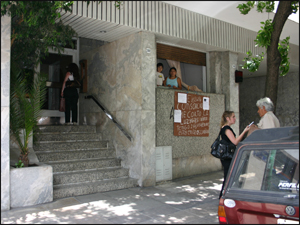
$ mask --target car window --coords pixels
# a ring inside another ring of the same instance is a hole
[[[289,193],[299,193],[299,149],[278,149],[276,150],[246,150],[242,152],[242,155],[238,163],[237,171],[233,180],[231,187],[234,188],[253,190],[271,191]]]

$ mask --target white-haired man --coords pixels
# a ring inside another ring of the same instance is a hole
[[[262,98],[257,101],[256,105],[258,108],[258,113],[261,118],[258,124],[257,123],[258,128],[263,129],[280,127],[280,124],[278,118],[274,115],[273,111],[274,107],[273,103],[270,98],[266,97],[264,98]]]
[[[254,124],[250,126],[250,129],[247,135],[248,136],[254,131],[258,129],[264,129],[280,127],[280,124],[278,118],[274,115],[273,111],[274,107],[273,103],[270,98],[267,97],[259,99],[256,103],[257,108],[258,106],[258,110],[257,112],[261,118],[258,124],[256,125]]]

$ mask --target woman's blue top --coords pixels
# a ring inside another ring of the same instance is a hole
[[[169,77],[167,77],[166,86],[171,85],[171,87],[176,86],[178,88],[177,76],[175,79],[169,79]]]

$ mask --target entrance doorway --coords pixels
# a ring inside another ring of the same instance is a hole
[[[56,52],[49,50],[49,55],[42,59],[37,69],[41,73],[46,74],[47,80],[46,85],[47,89],[46,100],[41,112],[41,117],[38,123],[40,125],[57,125],[64,124],[65,120],[65,113],[59,111],[59,106],[62,86],[66,73],[66,69],[69,64],[73,62],[78,65],[77,54],[77,50],[71,49],[65,49],[63,53],[60,55]],[[79,102],[78,107],[79,109]]]

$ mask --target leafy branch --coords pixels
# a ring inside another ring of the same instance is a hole
[[[243,64],[242,69],[247,69],[251,72],[256,72],[258,69],[260,65],[260,64],[264,58],[264,52],[263,52],[255,57],[252,57],[252,52],[250,51],[247,52],[248,57],[246,57],[242,60],[245,61],[244,66]]]
[[[289,66],[290,64],[288,56],[289,48],[289,41],[290,37],[288,37],[282,41],[278,45],[278,49],[280,53],[281,57],[282,60],[279,68],[281,77],[282,76],[284,76],[288,73],[289,69]]]
[[[274,24],[271,19],[261,22],[262,25],[260,30],[259,30],[255,40],[256,46],[268,48],[270,46],[272,33],[274,30]],[[265,9],[266,12],[272,12],[274,9],[274,1],[248,1],[247,3],[239,4],[237,7],[241,13],[241,14],[246,15],[256,4],[257,8],[257,11],[262,13]],[[278,49],[280,53],[281,61],[279,69],[280,71],[280,76],[284,76],[288,73],[289,69],[289,65],[290,65],[288,56],[289,48],[289,41],[290,37],[288,37],[282,41],[278,45]],[[252,56],[252,52],[248,50],[247,54],[248,56],[244,58],[245,63],[242,68],[248,69],[251,73],[257,71],[259,67],[261,62],[264,58],[264,53],[260,54],[255,57]],[[293,1],[291,5],[294,13],[296,13],[299,7],[299,1]]]

